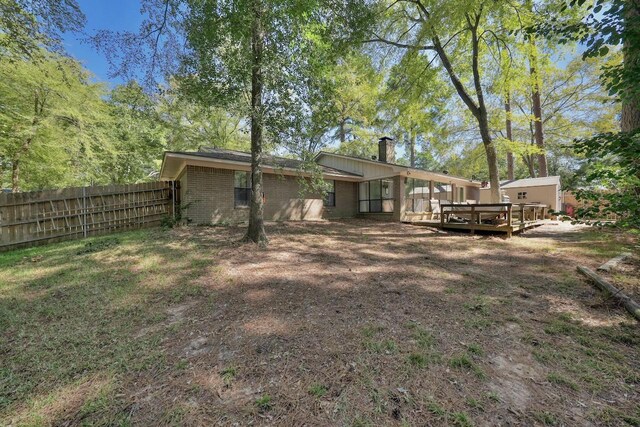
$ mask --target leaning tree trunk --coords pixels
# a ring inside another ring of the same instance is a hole
[[[640,38],[640,0],[627,0],[624,13],[625,23],[625,33],[626,35],[623,46],[624,64],[624,71],[626,82],[625,86],[637,85],[638,82],[633,81],[633,77],[640,75],[640,46],[637,42]],[[622,95],[621,131],[625,132],[629,132],[640,129],[640,90],[637,88],[633,88]]]
[[[482,117],[478,119],[481,136],[485,150],[488,165],[490,181],[491,203],[500,203],[502,200],[500,194],[500,188],[497,151],[490,135],[487,112],[485,111],[480,113]]]
[[[541,96],[540,94],[541,86],[538,68],[538,61],[537,48],[534,36],[529,36],[530,50],[529,58],[530,66],[530,75],[532,79],[532,110],[534,118],[535,140],[537,147],[542,151],[538,155],[538,176],[543,177],[548,176],[548,170],[544,138],[542,116]]]
[[[473,80],[475,92],[477,99],[477,104],[467,91],[454,70],[450,60],[442,44],[437,36],[432,38],[433,43],[433,47],[437,54],[459,96],[477,120],[479,126],[481,137],[485,150],[489,175],[491,203],[497,203],[501,202],[497,153],[490,134],[487,110],[484,101],[484,94],[480,75],[479,56],[480,41],[478,35],[478,29],[480,21],[480,14],[476,14],[473,18],[467,15],[468,29],[471,33],[472,45],[472,62]]]
[[[507,139],[511,142],[513,141],[512,134],[512,124],[511,109],[510,94],[507,90],[506,97],[504,107],[505,107],[506,119],[506,124],[505,122],[506,130],[506,135]],[[507,152],[507,176],[509,180],[514,180],[514,157],[513,153],[510,148]]]
[[[264,227],[264,209],[262,163],[263,139],[263,110],[262,101],[263,81],[262,74],[264,31],[262,23],[263,15],[261,0],[253,0],[252,42],[252,71],[251,104],[251,170],[252,174],[251,179],[252,183],[250,208],[248,229],[245,237],[245,241],[250,241],[262,245],[266,245],[268,241]]]

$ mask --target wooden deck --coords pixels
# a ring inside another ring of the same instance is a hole
[[[505,233],[510,237],[515,233],[539,226],[544,224],[544,217],[546,206],[534,204],[521,204],[502,203],[498,204],[483,204],[467,205],[445,204],[441,206],[442,212],[438,220],[425,220],[408,222],[414,225],[429,226],[446,229],[468,230],[471,235],[478,231]],[[452,222],[452,217],[462,218],[468,222]]]

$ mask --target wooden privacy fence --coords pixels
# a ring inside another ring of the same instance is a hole
[[[173,184],[166,182],[152,182],[139,184],[96,186],[21,193],[0,193],[0,251],[42,243],[79,238],[129,229],[159,225],[163,218],[174,213],[175,206]]]

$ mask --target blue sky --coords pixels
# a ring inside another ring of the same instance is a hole
[[[98,80],[118,83],[122,81],[115,79],[108,79],[109,69],[107,62],[102,54],[97,52],[94,47],[83,39],[101,29],[107,29],[119,31],[126,30],[136,31],[143,17],[140,13],[140,4],[138,0],[77,0],[88,20],[85,27],[85,34],[67,34],[64,39],[65,47],[68,53],[83,63],[86,68],[93,72]]]

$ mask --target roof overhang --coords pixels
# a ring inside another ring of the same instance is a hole
[[[182,174],[184,170],[187,166],[197,166],[231,170],[250,171],[252,166],[249,163],[223,159],[210,158],[194,155],[179,153],[165,152],[163,158],[162,166],[160,172],[159,180],[170,181],[177,180]],[[293,168],[279,167],[275,167],[263,165],[262,169],[264,173],[295,176],[311,176],[312,173]],[[331,173],[326,171],[322,173],[323,178],[354,182],[361,181],[362,177],[351,175],[345,175],[338,173]]]
[[[351,156],[347,156],[335,153],[326,152],[322,151],[315,156],[314,160],[316,161],[322,156],[332,156],[379,166],[385,166],[390,168],[390,174],[383,177],[386,178],[392,176],[401,176],[434,181],[448,184],[452,184],[476,187],[480,188],[481,182],[441,173],[423,170],[390,163],[382,162],[375,160],[363,159]],[[364,180],[378,179],[380,177],[368,177]]]
[[[401,176],[406,176],[411,178],[435,181],[446,184],[454,184],[458,186],[463,186],[480,187],[481,183],[480,182],[440,173],[411,168],[407,169],[402,168],[398,171]]]
[[[559,184],[554,184],[532,185],[515,185],[511,184],[507,186],[500,186],[501,191],[502,190],[511,190],[529,188],[536,188],[551,187],[555,187],[557,191],[558,189],[559,191]],[[491,189],[490,185],[485,187],[481,188],[481,190],[489,190]]]

